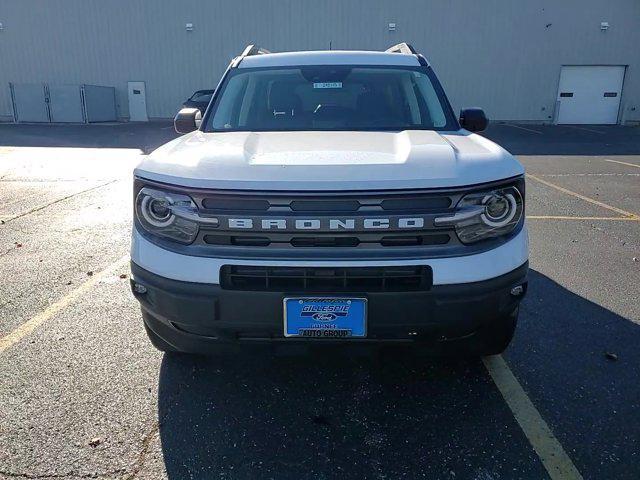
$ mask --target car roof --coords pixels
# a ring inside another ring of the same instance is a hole
[[[251,68],[308,65],[374,65],[397,66],[419,66],[420,62],[417,55],[410,54],[367,51],[314,51],[271,53],[243,57],[237,68]]]

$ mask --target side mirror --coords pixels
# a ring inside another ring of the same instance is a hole
[[[473,132],[479,132],[485,130],[488,124],[488,120],[483,110],[479,108],[469,108],[465,109],[462,109],[460,113],[460,125],[467,130]]]
[[[174,119],[174,127],[177,133],[189,133],[199,128],[202,118],[202,114],[198,108],[182,108],[177,114]]]

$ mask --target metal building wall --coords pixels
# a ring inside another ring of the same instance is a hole
[[[119,116],[128,117],[126,81],[145,80],[149,117],[171,117],[193,90],[214,86],[231,58],[239,53],[247,43],[258,43],[274,51],[310,49],[348,49],[382,49],[400,41],[411,42],[430,59],[456,109],[465,106],[483,106],[492,119],[552,121],[561,64],[628,65],[622,101],[622,120],[640,120],[640,1],[629,0],[261,0],[0,0],[0,117],[10,118],[11,108],[8,82],[115,85]],[[600,21],[610,22],[606,33],[600,30]],[[388,23],[396,23],[396,32],[389,31]],[[193,23],[194,31],[188,32],[184,24]]]

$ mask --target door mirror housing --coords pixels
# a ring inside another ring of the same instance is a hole
[[[189,133],[199,128],[201,123],[202,115],[198,108],[182,108],[177,114],[174,119],[174,127],[177,133]]]
[[[479,108],[469,108],[465,109],[462,109],[460,113],[460,125],[467,130],[471,132],[479,132],[485,130],[488,124],[488,120],[483,110]]]

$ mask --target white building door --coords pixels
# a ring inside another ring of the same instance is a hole
[[[128,84],[128,90],[129,112],[130,121],[148,121],[146,105],[146,98],[145,83],[138,81],[130,81]]]
[[[557,124],[616,124],[617,122],[625,70],[625,66],[563,66],[561,72],[557,100],[560,104],[557,118]]]

